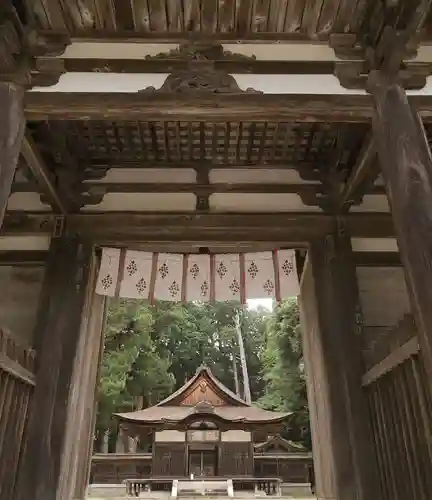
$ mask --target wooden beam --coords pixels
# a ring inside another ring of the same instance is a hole
[[[193,183],[177,183],[125,182],[96,182],[88,181],[83,184],[86,191],[91,192],[102,191],[106,193],[192,193],[199,195],[207,193],[211,194],[216,193],[264,193],[273,194],[277,193],[288,194],[312,195],[323,192],[320,184],[296,184],[288,183],[284,184],[272,183],[267,184],[251,183],[211,183],[207,184]],[[37,186],[31,182],[15,182],[12,191],[26,193],[37,191]],[[384,191],[380,187],[380,192]]]
[[[432,241],[430,237],[432,233],[432,157],[421,119],[411,108],[404,90],[395,82],[380,73],[376,72],[371,75],[370,88],[375,101],[376,115],[373,121],[374,132],[381,165],[382,174],[388,193],[401,259],[404,265],[407,286],[416,323],[429,392],[432,397],[432,288],[430,284],[432,280]]]
[[[288,183],[284,184],[272,183],[267,184],[251,183],[211,183],[207,184],[195,183],[168,183],[134,182],[94,182],[90,181],[83,184],[83,189],[91,194],[106,193],[193,193],[199,196],[209,195],[215,193],[232,193],[243,194],[247,193],[286,194],[297,194],[301,197],[307,197],[311,199],[318,194],[323,192],[322,184],[296,184]],[[15,182],[12,187],[12,192],[38,192],[38,187],[34,183],[28,182]],[[383,188],[379,190],[383,193]]]
[[[0,251],[0,266],[14,266],[18,267],[27,266],[40,266],[45,264],[47,258],[48,252],[44,251],[30,250],[13,250],[9,251]]]
[[[83,93],[49,92],[27,92],[25,96],[25,112],[28,120],[47,120],[51,119],[66,120],[130,120],[169,121],[212,120],[218,122],[242,120],[264,122],[269,120],[276,121],[315,122],[338,122],[347,123],[370,122],[373,115],[373,103],[370,95],[340,95],[250,94],[244,93],[232,95],[218,94],[204,96],[182,95],[180,100],[177,94],[145,93]],[[428,122],[432,121],[432,96],[411,96],[410,101],[411,105],[418,110],[423,119]]]
[[[311,95],[275,94],[251,94],[243,93],[231,95],[225,94],[204,95],[200,96],[181,94],[181,100],[177,94],[145,93],[73,93],[51,92],[28,92],[25,97],[25,111],[28,120],[46,120],[50,119],[71,120],[134,120],[167,121],[210,120],[218,122],[233,121],[269,121],[322,122],[368,122],[372,119],[373,110],[371,98],[367,95]],[[432,97],[428,98],[423,98],[432,116]]]
[[[141,74],[150,73],[167,73],[167,68],[169,68],[169,72],[188,69],[190,62],[186,60],[177,60],[160,58],[156,59],[124,59],[66,58],[62,60],[66,72],[92,72],[115,73]],[[283,74],[303,74],[307,75],[328,74],[333,74],[335,65],[334,61],[294,61],[260,60],[259,59],[249,60],[217,60],[213,62],[215,70],[223,71],[232,74],[264,74],[268,75]]]
[[[202,31],[158,32],[149,31],[121,30],[114,31],[113,30],[95,30],[81,31],[70,38],[74,42],[126,42],[131,43],[174,44],[181,44],[194,42],[205,43],[226,44],[239,43],[243,44],[254,43],[293,43],[291,42],[311,44],[310,36],[306,33],[300,32],[249,32],[242,35],[237,32],[212,32],[206,33]],[[313,44],[327,44],[327,37],[317,37],[313,40]],[[44,31],[40,31],[44,36],[49,34],[49,30]]]
[[[1,227],[6,209],[21,147],[22,138],[24,133],[25,124],[23,110],[23,104],[24,88],[12,84],[0,82],[0,108],[1,112],[0,127],[0,227]]]
[[[343,185],[339,196],[336,202],[336,207],[337,211],[347,212],[353,204],[359,201],[366,192],[373,184],[379,174],[379,167],[373,137],[371,136],[366,139],[348,178]]]
[[[95,243],[104,244],[108,242],[146,242],[157,243],[176,242],[180,243],[219,242],[255,243],[272,241],[282,245],[286,243],[301,243],[300,247],[314,238],[331,232],[337,222],[337,217],[320,213],[180,213],[145,213],[114,212],[110,213],[91,213],[71,214],[66,217],[66,228],[91,238]],[[42,213],[23,213],[7,214],[4,226],[0,232],[0,236],[33,235],[52,234],[56,217]],[[390,214],[369,214],[351,213],[338,219],[347,223],[353,237],[368,237],[372,238],[395,237]]]
[[[29,133],[27,132],[23,139],[21,152],[31,172],[40,191],[47,199],[54,212],[65,215],[67,210],[55,185],[52,179],[53,177],[39,152],[37,147]]]

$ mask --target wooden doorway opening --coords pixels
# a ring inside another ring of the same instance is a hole
[[[217,471],[218,459],[217,447],[213,446],[212,448],[189,449],[188,464],[188,475],[192,474],[196,477],[217,477]]]

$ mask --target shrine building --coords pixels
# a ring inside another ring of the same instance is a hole
[[[145,438],[151,430],[153,438],[151,475],[157,477],[180,477],[193,475],[197,477],[238,477],[254,476],[254,433],[266,434],[277,433],[287,424],[290,414],[267,411],[246,403],[215,378],[209,368],[203,367],[182,387],[173,394],[153,407],[130,413],[116,414],[121,426],[131,438],[140,435]]]

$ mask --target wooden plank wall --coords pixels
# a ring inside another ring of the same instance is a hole
[[[27,411],[35,383],[35,351],[19,345],[12,335],[0,328],[0,500],[12,500],[20,456],[24,444],[25,426],[27,416]]]
[[[401,500],[411,498],[426,500],[432,498],[432,440],[432,402],[429,397],[426,385],[427,380],[419,348],[414,321],[410,316],[406,316],[397,327],[384,333],[365,353],[365,359],[367,370],[363,377],[363,386],[367,393],[372,423],[375,452],[378,460],[379,474],[383,496],[383,500]]]

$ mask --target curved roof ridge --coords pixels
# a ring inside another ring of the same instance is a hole
[[[182,386],[179,389],[169,396],[155,405],[156,406],[162,406],[167,404],[179,396],[192,386],[200,376],[204,373],[208,376],[211,381],[217,386],[220,391],[233,400],[241,406],[252,406],[247,404],[244,400],[233,392],[227,387],[219,380],[215,376],[211,370],[206,364],[202,364],[197,370],[194,376],[190,379]]]

